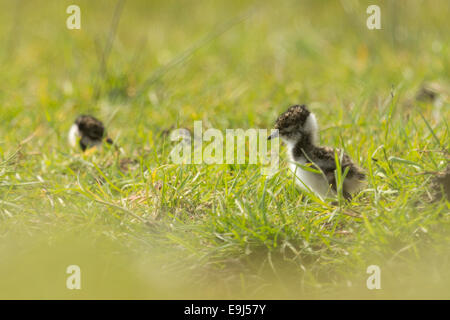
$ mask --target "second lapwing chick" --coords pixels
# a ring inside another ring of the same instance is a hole
[[[318,146],[318,125],[315,115],[304,105],[293,105],[278,117],[275,124],[276,133],[271,135],[268,139],[272,139],[278,137],[287,145],[291,171],[295,174],[296,182],[302,189],[310,189],[323,198],[336,195],[337,191],[337,185],[335,175],[336,168],[335,151],[337,152],[342,173],[348,170],[343,182],[343,194],[345,198],[350,199],[351,194],[359,190],[363,186],[365,175],[359,167],[355,165],[349,156],[338,149],[322,146]],[[316,172],[300,167],[302,166],[311,166]]]
[[[76,119],[69,132],[69,142],[74,148],[78,143],[80,147],[84,152],[87,148],[96,147],[100,147],[104,141],[112,145],[113,142],[110,138],[106,136],[105,126],[101,121],[92,116],[88,115],[79,115]]]

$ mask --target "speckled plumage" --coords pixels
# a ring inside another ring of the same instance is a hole
[[[305,105],[294,105],[290,107],[289,106],[288,110],[281,114],[276,121],[275,125],[275,129],[282,130],[292,125],[299,125],[303,126],[310,114],[310,112]]]
[[[359,167],[355,165],[349,156],[338,149],[327,147],[318,146],[318,128],[316,119],[314,114],[309,111],[305,105],[295,105],[290,107],[287,111],[281,114],[276,121],[275,128],[279,130],[279,136],[286,144],[288,148],[288,153],[291,161],[290,168],[295,173],[297,183],[303,188],[311,190],[323,197],[336,194],[337,188],[335,177],[336,164],[335,157],[335,151],[338,153],[339,161],[343,173],[349,168],[343,183],[343,193],[346,198],[351,198],[351,194],[357,191],[361,188],[365,175]],[[306,166],[313,164],[321,169],[321,174],[314,173],[303,169],[294,163],[297,163]]]

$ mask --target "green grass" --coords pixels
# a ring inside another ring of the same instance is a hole
[[[0,1],[0,84],[0,298],[450,298],[450,205],[445,199],[434,200],[430,172],[442,171],[449,163],[449,93],[442,93],[442,104],[414,100],[423,81],[434,81],[448,89],[450,71],[448,18],[450,9],[446,1],[435,1],[431,7],[420,1],[381,1],[382,30],[367,30],[366,23],[368,1],[289,1],[279,2],[205,1],[126,1],[114,33],[114,1],[80,1],[83,28],[78,31],[65,29],[66,7],[74,1],[25,1]],[[258,165],[174,165],[168,156],[173,145],[163,131],[173,127],[193,128],[194,121],[203,120],[204,129],[271,128],[278,114],[294,103],[306,103],[318,116],[322,144],[342,148],[368,173],[367,187],[349,203],[331,204],[299,191],[287,169],[288,163],[282,146],[280,172],[266,180]],[[125,152],[119,155],[113,147],[85,154],[69,148],[66,135],[76,115],[90,112],[105,121],[110,135]],[[65,288],[65,267],[77,263],[82,269],[82,291],[70,291]],[[369,291],[366,287],[366,267],[376,264],[382,269],[381,290]],[[123,158],[134,160],[125,171],[119,164]]]

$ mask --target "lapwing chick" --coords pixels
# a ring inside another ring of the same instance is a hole
[[[337,152],[342,174],[348,169],[342,185],[343,196],[347,199],[351,199],[351,194],[359,190],[364,183],[365,175],[359,167],[353,163],[349,156],[337,149],[328,147],[318,146],[318,127],[315,115],[307,109],[306,105],[294,105],[278,117],[275,124],[276,133],[268,137],[269,140],[278,137],[287,145],[291,171],[294,173],[296,182],[300,187],[307,190],[311,190],[323,198],[337,195],[337,185],[335,175],[336,168],[335,151]],[[313,172],[305,169],[298,165],[309,166],[317,172]]]
[[[84,152],[87,148],[96,147],[100,147],[105,140],[110,145],[114,142],[110,138],[106,136],[105,132],[105,128],[102,122],[94,117],[89,115],[81,115],[77,117],[69,132],[69,142],[74,148],[79,142],[79,145]]]

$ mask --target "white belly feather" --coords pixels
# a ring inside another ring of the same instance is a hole
[[[306,162],[304,158],[294,160],[291,155],[292,155],[293,144],[288,144],[288,148],[290,157],[289,167],[291,171],[295,176],[295,181],[302,189],[307,190],[309,189],[318,195],[323,198],[330,196],[335,193],[330,187],[325,177],[321,174],[314,173],[303,169],[295,163],[305,166]],[[316,169],[313,165],[312,169]]]
[[[289,167],[295,176],[295,180],[298,185],[305,190],[308,190],[308,188],[315,193],[323,198],[328,196],[330,192],[334,193],[329,186],[327,181],[323,175],[315,173],[305,170],[298,166],[294,163],[290,163]]]

